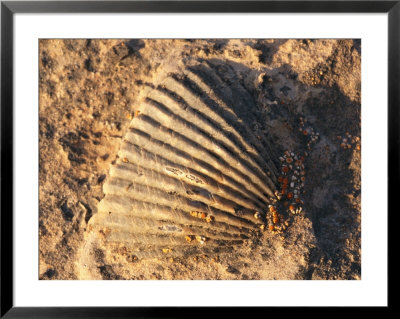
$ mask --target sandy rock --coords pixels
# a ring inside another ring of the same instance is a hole
[[[361,279],[361,164],[359,142],[361,127],[360,119],[361,57],[360,43],[356,40],[260,40],[256,39],[230,40],[128,40],[40,40],[39,145],[40,149],[39,190],[40,279],[242,279]],[[98,245],[94,238],[88,236],[88,223],[97,212],[97,205],[104,196],[102,188],[112,164],[116,161],[121,140],[145,93],[145,85],[156,85],[160,78],[174,70],[197,63],[202,59],[217,61],[222,67],[228,66],[227,80],[231,77],[238,78],[257,103],[259,120],[253,124],[254,135],[271,137],[280,156],[286,151],[304,154],[305,177],[302,212],[292,216],[290,226],[281,234],[272,234],[267,228],[257,239],[235,248],[232,252],[218,256],[194,256],[187,258],[174,258],[137,260],[121,251],[117,253],[99,247],[93,250],[93,255],[82,255],[85,245]],[[344,149],[338,136],[345,137],[348,132],[352,137]]]

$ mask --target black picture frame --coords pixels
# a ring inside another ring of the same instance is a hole
[[[396,185],[399,181],[399,158],[400,128],[399,124],[400,74],[400,1],[395,1],[1,1],[1,192],[1,318],[125,318],[164,317],[173,318],[177,317],[208,314],[228,316],[232,314],[251,316],[253,311],[265,311],[262,309],[252,308],[250,314],[248,309],[204,308],[192,309],[172,307],[168,308],[94,307],[81,308],[77,307],[54,308],[38,307],[33,308],[15,307],[13,299],[13,165],[13,22],[15,13],[116,13],[129,12],[190,13],[211,12],[220,13],[224,12],[251,13],[263,12],[270,13],[388,13],[388,127],[388,152],[388,174],[388,218],[392,217],[389,212],[394,206]],[[391,241],[389,236],[394,233],[389,231],[388,246]],[[390,310],[390,297],[386,308]],[[269,309],[264,315],[270,315]],[[389,221],[389,225],[394,225]]]

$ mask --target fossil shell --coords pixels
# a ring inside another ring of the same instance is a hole
[[[265,215],[268,205],[276,201],[277,165],[273,158],[278,158],[271,142],[266,137],[255,136],[250,125],[257,120],[256,106],[252,96],[240,83],[231,81],[233,75],[223,78],[233,70],[221,63],[205,62],[176,73],[170,73],[157,85],[146,88],[146,95],[123,138],[117,160],[112,166],[103,188],[106,197],[99,203],[98,211],[89,222],[89,232],[98,235],[106,245],[127,251],[138,258],[215,253],[226,251],[265,227]]]

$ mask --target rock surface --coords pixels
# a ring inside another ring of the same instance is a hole
[[[361,279],[361,158],[360,145],[361,43],[357,40],[165,40],[114,40],[40,40],[40,118],[39,125],[40,149],[39,262],[39,279],[244,279]],[[297,153],[307,152],[304,162],[306,173],[305,177],[302,212],[293,216],[293,223],[281,234],[274,234],[267,230],[257,239],[235,248],[233,252],[218,256],[199,256],[186,258],[135,260],[123,254],[105,256],[105,251],[99,251],[93,256],[82,256],[81,248],[84,244],[88,222],[97,211],[98,204],[104,196],[102,189],[111,164],[116,160],[121,140],[142,98],[143,84],[156,82],[161,75],[193,63],[199,59],[218,60],[230,69],[229,77],[235,76],[252,93],[258,107],[260,121],[253,126],[254,132],[259,135],[270,133],[281,155],[287,150]],[[82,260],[90,260],[90,272],[83,269]]]

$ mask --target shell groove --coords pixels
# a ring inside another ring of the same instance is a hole
[[[146,88],[146,95],[123,138],[117,161],[112,166],[103,188],[105,195],[98,208],[98,213],[89,220],[90,232],[98,232],[105,243],[114,247],[122,247],[138,258],[147,258],[165,256],[186,256],[190,254],[209,254],[228,251],[248,238],[264,224],[263,214],[275,200],[277,177],[276,153],[268,137],[255,136],[250,125],[257,120],[255,103],[250,93],[239,82],[232,82],[232,73],[227,79],[223,77],[233,71],[227,66],[210,60],[176,73],[170,73],[159,85]]]

